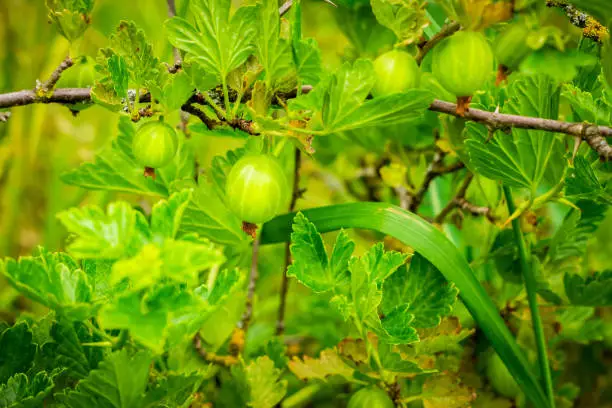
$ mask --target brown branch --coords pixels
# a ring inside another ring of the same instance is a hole
[[[291,263],[290,241],[285,244],[285,261],[281,283],[280,294],[280,301],[279,305],[276,329],[276,335],[283,335],[285,328],[285,319],[286,301],[289,282],[287,274],[287,270]],[[289,207],[288,212],[293,212],[295,209],[296,203],[303,193],[299,186],[300,182],[301,152],[299,148],[295,148],[294,161],[293,184],[291,201]]]
[[[450,36],[461,29],[460,23],[453,22],[447,25],[446,25],[436,34],[429,40],[423,43],[419,44],[419,51],[416,57],[417,64],[420,65],[427,54],[440,42],[446,38]]]
[[[181,110],[196,117],[202,121],[210,131],[221,124],[221,122],[215,120],[210,118],[201,110],[192,104],[191,103],[187,103],[181,106]]]
[[[517,128],[546,131],[565,134],[585,140],[600,156],[605,161],[612,159],[612,149],[604,138],[612,136],[612,127],[595,125],[586,123],[566,122],[557,120],[506,114],[469,108],[461,118],[467,120],[483,124],[498,129],[506,129]],[[62,104],[91,103],[90,88],[61,88],[56,90],[48,97],[39,97],[33,90],[24,90],[0,95],[0,108],[7,108],[38,103],[55,103]],[[435,99],[428,110],[453,116],[460,117],[456,112],[456,104]],[[195,94],[188,102],[204,104],[203,98],[199,98]],[[140,102],[150,102],[150,94],[145,94],[140,98]],[[302,93],[307,93],[313,89],[310,85],[302,87]],[[283,96],[290,97],[296,93],[288,93]]]
[[[45,97],[55,86],[61,77],[62,73],[66,70],[73,66],[74,62],[68,55],[58,66],[51,75],[48,80],[43,83],[37,82],[35,90],[40,96]]]
[[[452,173],[466,167],[463,163],[459,161],[448,166],[442,166],[442,163],[445,156],[445,153],[438,149],[436,149],[433,160],[428,167],[422,184],[418,191],[409,200],[408,209],[413,212],[416,212],[429,188],[432,181],[436,178],[442,175]]]
[[[461,186],[455,195],[434,219],[435,223],[441,224],[448,215],[453,209],[458,208],[474,216],[483,216],[493,223],[495,222],[495,217],[492,212],[491,208],[484,206],[479,206],[469,202],[465,197],[466,193],[473,179],[473,173],[468,173]]]
[[[456,104],[439,100],[435,100],[431,105],[429,110],[462,118],[469,121],[477,122],[496,129],[507,129],[516,128],[545,131],[565,134],[583,139],[598,153],[602,160],[607,161],[612,159],[612,150],[605,138],[612,137],[612,127],[594,125],[586,123],[566,122],[557,120],[506,114],[484,111],[476,109],[468,109],[463,116],[459,116],[456,112]]]
[[[454,198],[443,208],[439,214],[435,217],[434,222],[440,224],[453,209],[456,208],[457,204],[456,200],[460,199],[465,197],[467,190],[473,179],[473,174],[469,172],[463,182],[461,186],[457,192]]]

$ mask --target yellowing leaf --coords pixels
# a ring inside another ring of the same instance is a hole
[[[353,377],[355,370],[342,360],[338,354],[336,349],[329,349],[321,351],[319,358],[315,359],[304,355],[303,361],[296,357],[287,364],[289,368],[299,379],[303,380],[316,379],[324,381],[333,376],[339,376],[350,382],[360,383],[361,382]]]

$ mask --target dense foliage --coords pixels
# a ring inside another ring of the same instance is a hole
[[[612,246],[611,179],[612,93],[612,12],[607,0],[291,0],[149,0],[147,5],[109,0],[56,0],[29,2],[9,0],[0,7],[0,126],[0,407],[136,408],[171,407],[404,407],[411,408],[612,407]]]

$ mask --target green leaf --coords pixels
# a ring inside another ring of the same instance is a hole
[[[56,394],[55,398],[69,408],[89,408],[93,407],[106,408],[132,408],[141,406],[149,375],[149,366],[151,362],[151,357],[146,351],[140,351],[133,355],[129,355],[128,351],[124,349],[111,354],[94,370],[86,378],[79,382],[75,390],[71,390],[61,394]]]
[[[534,192],[544,179],[547,170],[551,162],[563,162],[563,158],[556,146],[559,142],[554,133],[513,128],[511,136],[498,131],[492,141],[488,141],[486,129],[480,125],[469,124],[467,127],[470,138],[466,142],[471,162],[476,171],[489,178],[502,181],[509,186],[519,188],[528,188]],[[559,90],[549,77],[542,75],[538,76],[522,76],[511,84],[510,91],[510,101],[506,104],[507,113],[533,117],[539,117],[549,119],[558,119]],[[556,184],[559,180],[546,180],[552,185]]]
[[[169,326],[174,319],[178,319],[182,314],[201,309],[205,306],[202,302],[198,302],[191,293],[176,285],[167,284],[154,287],[149,292],[141,293],[130,293],[116,299],[113,304],[105,305],[100,312],[99,319],[101,325],[107,329],[128,329],[133,338],[158,354],[162,353],[166,342]]]
[[[75,208],[61,212],[57,216],[66,229],[75,236],[68,246],[68,252],[81,259],[119,259],[129,254],[138,248],[138,244],[143,242],[150,234],[149,228],[141,213],[137,212],[126,202],[117,201],[109,204],[106,213],[98,207],[90,206]]]
[[[315,225],[320,232],[334,231],[343,228],[358,228],[374,230],[396,238],[404,244],[412,247],[439,270],[448,281],[455,284],[462,299],[478,324],[527,396],[536,407],[550,407],[547,399],[530,366],[511,333],[499,315],[498,310],[456,246],[450,241],[435,227],[416,215],[392,205],[384,203],[368,203],[360,202],[316,208],[302,211]],[[262,245],[283,242],[289,239],[294,214],[284,214],[264,224],[261,236]]]
[[[263,356],[258,358],[242,369],[242,373],[237,373],[236,369],[231,370],[234,375],[240,377],[247,392],[246,398],[247,406],[255,408],[271,408],[277,405],[285,395],[287,390],[287,380],[281,380],[282,371],[274,366],[274,362],[267,356]]]
[[[186,189],[171,195],[169,199],[157,202],[153,207],[151,211],[151,219],[150,223],[152,232],[154,237],[174,239],[177,236],[184,213],[192,197],[192,190]]]
[[[595,202],[586,200],[582,200],[577,203],[580,210],[573,209],[569,212],[561,225],[553,237],[550,244],[549,255],[552,262],[560,262],[573,257],[582,257],[586,252],[588,241],[604,219],[608,206],[604,204],[599,204]]]
[[[46,5],[49,11],[49,17],[58,27],[60,34],[64,36],[68,41],[72,42],[81,37],[88,27],[90,23],[91,19],[90,15],[93,9],[94,4],[94,0],[46,0]]]
[[[289,76],[294,68],[292,62],[290,42],[280,37],[280,18],[278,8],[278,1],[274,0],[263,0],[258,9],[257,18],[258,36],[256,41],[257,55],[259,62],[263,67],[265,72],[265,80],[267,91],[271,93],[275,90],[283,78]]]
[[[190,9],[195,18],[197,28],[184,19],[176,16],[165,23],[166,30],[169,42],[177,48],[186,52],[188,61],[196,62],[207,72],[215,75],[218,81],[225,83],[228,73],[242,65],[253,51],[252,39],[256,36],[257,24],[256,8],[252,7],[240,7],[230,19],[230,3],[224,0],[192,0],[190,4]]]
[[[3,350],[0,354],[0,384],[6,382],[9,378],[18,373],[27,371],[33,363],[36,352],[36,345],[32,343],[32,332],[24,321],[4,330],[0,335],[0,350]]]
[[[312,38],[305,39],[301,39],[294,43],[294,61],[298,78],[302,84],[317,85],[322,74],[322,60],[321,51],[316,40]]]
[[[205,239],[195,239],[191,240],[165,240],[161,246],[149,244],[144,246],[138,254],[132,258],[118,261],[113,266],[111,277],[111,283],[116,284],[127,278],[131,282],[130,289],[135,291],[153,285],[162,279],[172,280],[178,283],[185,283],[192,287],[198,284],[200,272],[204,271],[216,265],[220,265],[226,260],[221,249]]]
[[[156,169],[156,178],[144,177],[142,166],[137,163],[132,152],[132,142],[136,131],[134,126],[127,117],[121,117],[119,123],[119,136],[113,141],[111,146],[107,147],[96,155],[94,162],[82,164],[77,168],[62,175],[62,181],[69,184],[79,186],[91,190],[106,190],[153,196],[168,197],[171,183],[182,180],[193,180],[194,162],[193,152],[187,144],[182,144],[175,157],[174,161],[160,169]]]
[[[592,166],[583,156],[577,156],[574,160],[574,166],[570,170],[565,182],[566,183],[565,192],[566,197],[573,200],[586,199],[603,201],[608,204],[612,204],[612,198],[601,183]]]
[[[353,64],[345,63],[331,80],[319,85],[318,89],[305,96],[298,97],[289,106],[294,110],[308,109],[322,112],[322,133],[329,134],[376,126],[407,123],[420,118],[427,110],[433,100],[433,95],[424,90],[415,89],[404,92],[372,99],[365,101],[376,80],[372,61],[360,59]]]
[[[585,121],[594,124],[609,124],[612,113],[610,110],[610,106],[604,102],[601,98],[595,99],[592,93],[584,91],[571,84],[564,84],[562,92],[562,97],[568,101],[572,107],[576,121]]]
[[[406,312],[414,316],[412,326],[416,328],[427,328],[439,325],[442,318],[450,314],[458,294],[458,290],[452,283],[448,283],[442,274],[429,262],[422,255],[416,254],[411,258],[410,269],[403,267],[398,270],[385,281],[383,291],[383,298],[381,306],[381,310],[386,314],[390,313],[396,305],[404,303],[408,304]]]
[[[154,55],[153,47],[147,41],[146,35],[143,30],[139,29],[133,21],[121,21],[115,32],[111,35],[110,40],[111,49],[125,61],[132,83],[139,87],[144,85],[148,81],[155,81],[163,70],[163,67],[158,59]]]
[[[569,50],[561,51],[551,48],[544,47],[531,53],[524,59],[520,65],[520,72],[529,76],[546,75],[558,83],[572,81],[578,74],[580,69],[586,67],[591,67],[597,64],[598,60],[596,56],[582,52],[578,50]]]
[[[351,298],[353,309],[357,318],[362,321],[372,315],[378,316],[377,309],[382,299],[382,282],[405,262],[406,256],[397,252],[385,252],[382,243],[378,243],[371,248],[366,254],[359,258],[352,258],[349,263],[350,276],[351,282]],[[393,325],[397,320],[397,314],[393,314]]]
[[[612,271],[608,270],[603,272],[598,272],[591,276],[588,276],[586,279],[576,274],[565,274],[564,279],[565,290],[568,298],[572,304],[582,306],[595,306],[599,307],[608,306],[612,306]]]
[[[586,307],[576,306],[566,308],[559,311],[557,318],[558,327],[562,329],[556,337],[552,339],[553,344],[559,341],[568,341],[586,345],[594,341],[599,341],[603,340],[603,321],[595,317],[595,308],[591,307]]]
[[[214,242],[221,244],[235,246],[245,245],[249,242],[247,234],[242,231],[241,221],[226,205],[224,201],[224,192],[205,180],[200,179],[199,183],[193,194],[193,197],[185,211],[181,225],[181,233],[194,233],[207,238]]]
[[[322,238],[315,226],[306,219],[302,214],[298,213],[293,221],[293,231],[291,235],[291,252],[293,261],[287,272],[287,276],[294,277],[314,292],[324,292],[332,290],[337,286],[347,281],[348,261],[354,249],[354,244],[343,231],[339,234],[333,249],[331,259],[328,258]]]
[[[160,102],[166,109],[166,113],[180,109],[183,104],[187,101],[192,94],[194,90],[191,79],[185,71],[180,71],[170,77],[169,81],[166,84],[163,89]]]
[[[402,44],[407,45],[411,44],[419,40],[423,35],[424,28],[429,24],[428,16],[425,7],[427,4],[420,0],[371,0],[372,11],[380,24],[392,30]]]
[[[69,255],[61,253],[51,253],[39,247],[40,255],[36,257],[21,257],[17,261],[9,258],[4,261],[0,261],[0,269],[14,287],[28,297],[74,320],[80,320],[88,318],[94,311],[92,291],[88,278],[84,272]]]
[[[426,372],[426,370],[421,369],[416,362],[405,359],[400,353],[394,350],[395,346],[384,343],[378,343],[378,351],[382,366],[385,370],[385,371],[393,373],[396,377],[402,377],[413,378],[415,374],[420,374]]]
[[[187,402],[197,391],[204,378],[197,373],[191,373],[182,375],[171,374],[157,379],[157,383],[155,384],[154,388],[147,391],[143,406],[147,408],[160,408],[185,406]]]
[[[91,370],[97,367],[99,363],[104,357],[104,350],[100,348],[90,347],[86,347],[81,344],[86,343],[93,343],[103,341],[102,337],[97,334],[93,333],[82,322],[74,322],[64,319],[60,319],[51,326],[50,335],[53,340],[42,345],[41,354],[40,358],[44,367],[48,370],[52,370],[56,368],[61,367],[64,371],[61,376],[74,380],[79,380],[87,376]]]
[[[0,384],[0,407],[7,408],[36,408],[44,406],[43,400],[50,395],[55,385],[51,377],[46,372],[42,371],[37,373],[31,378],[22,373],[16,375],[8,379],[7,384]]]
[[[376,334],[383,344],[407,344],[420,341],[418,335],[412,324],[414,320],[414,316],[409,311],[409,305],[404,304],[397,306],[390,310],[388,314],[381,318],[375,313],[371,313],[369,317],[366,321],[369,327]],[[373,296],[376,302],[380,302],[380,292]]]
[[[243,282],[242,275],[239,270],[221,270],[212,289],[205,287],[200,287],[190,291],[184,285],[167,283],[158,285],[150,288],[146,291],[128,293],[116,299],[113,304],[106,305],[100,312],[100,324],[106,328],[128,329],[132,337],[157,353],[163,352],[165,345],[173,346],[192,337],[202,326],[206,320],[223,306],[224,300],[238,289]]]

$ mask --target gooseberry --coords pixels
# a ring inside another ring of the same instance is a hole
[[[508,398],[514,399],[518,396],[521,390],[514,378],[496,352],[491,352],[486,361],[486,374],[490,384],[497,393]]]
[[[143,124],[138,130],[133,140],[132,149],[136,161],[145,168],[153,169],[162,167],[168,164],[175,156],[178,148],[178,141],[176,133],[173,127],[161,121],[154,121]]]
[[[493,71],[494,57],[490,46],[486,38],[481,34],[476,32],[460,31],[447,38],[435,47],[432,64],[434,75],[442,86],[458,98],[465,98],[469,97],[482,88]]]
[[[517,69],[522,61],[527,57],[531,50],[527,44],[527,38],[529,35],[529,30],[523,23],[516,23],[511,25],[497,37],[494,46],[495,55],[499,63],[500,64],[509,70],[513,71]]]
[[[374,61],[374,66],[376,77],[376,82],[371,92],[374,97],[387,95],[406,91],[410,89],[418,87],[420,79],[420,70],[415,60],[409,53],[398,50],[392,50],[381,55]]]
[[[263,223],[270,220],[286,206],[289,198],[289,191],[287,178],[282,168],[275,158],[268,155],[258,154],[260,155],[247,155],[234,164],[226,180],[226,193],[228,206],[242,221],[254,224]]]
[[[348,403],[347,408],[394,408],[395,405],[387,393],[378,387],[372,386],[374,387],[363,388],[352,395]]]

